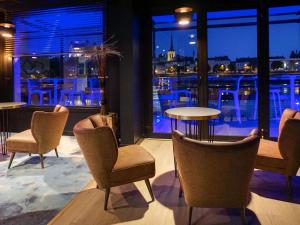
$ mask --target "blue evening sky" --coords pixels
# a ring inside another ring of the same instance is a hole
[[[248,26],[226,27],[210,27],[208,30],[208,56],[210,57],[227,55],[231,60],[235,60],[238,57],[257,57],[257,28],[255,24]],[[300,50],[300,23],[292,22],[294,23],[276,24],[270,24],[270,56],[280,56],[289,57],[291,50]],[[175,50],[181,55],[192,56],[197,50],[196,46],[193,41],[196,39],[196,29],[177,29],[170,31],[157,31],[155,34],[155,52],[156,56],[161,53],[168,50],[170,45],[170,41],[171,33],[173,36]],[[208,13],[208,25],[244,23],[256,23],[256,10],[233,10],[235,11],[212,12]],[[293,19],[300,19],[300,6],[288,6],[290,7],[271,8],[269,12],[270,14],[270,21],[277,21]],[[152,17],[156,28],[177,27],[175,17],[171,15],[167,16],[158,16]],[[279,15],[277,14],[294,13],[289,15]],[[239,17],[241,16],[244,18],[231,18],[234,17]],[[192,26],[196,25],[194,20]]]

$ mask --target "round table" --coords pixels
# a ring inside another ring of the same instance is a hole
[[[211,108],[199,107],[179,107],[177,108],[172,108],[165,111],[166,116],[167,116],[172,119],[171,120],[171,130],[173,130],[173,128],[177,129],[177,121],[180,120],[186,121],[185,126],[185,132],[187,136],[192,138],[201,140],[203,135],[202,127],[202,121],[207,121],[212,120],[212,124],[209,124],[208,141],[213,142],[214,136],[214,119],[218,118],[221,113],[221,111],[216,109]]]
[[[26,104],[25,102],[0,102],[0,110],[1,114],[0,121],[0,146],[2,154],[6,156],[7,152],[6,140],[9,136],[9,110],[20,108],[21,108],[27,105]]]

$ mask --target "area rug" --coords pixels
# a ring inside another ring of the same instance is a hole
[[[12,169],[7,170],[8,161],[0,162],[0,224],[19,225],[25,224],[38,225],[47,224],[51,218],[71,200],[75,194],[81,191],[92,179],[82,155],[78,154],[79,148],[78,152],[74,151],[63,154],[58,158],[52,153],[46,155],[44,160],[45,168],[41,169],[40,161],[38,156],[30,157],[25,155],[13,161]]]

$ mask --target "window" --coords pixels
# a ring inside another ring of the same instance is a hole
[[[99,106],[101,96],[99,86],[99,81],[96,66],[96,62],[80,53],[84,47],[96,45],[103,42],[103,8],[101,4],[59,8],[18,13],[15,17],[16,31],[14,53],[14,95],[15,101],[22,101],[26,102],[30,105],[53,105],[58,104],[77,106]]]
[[[208,28],[208,65],[209,107],[220,109],[222,113],[216,124],[215,135],[228,136],[244,136],[248,135],[250,131],[258,126],[257,109],[258,100],[257,75],[257,14],[256,10],[235,10],[231,11],[208,12],[208,20],[207,24]]]
[[[270,53],[269,65],[270,69],[270,137],[277,137],[280,118],[282,113],[285,108],[290,108],[300,110],[299,102],[300,104],[300,5],[296,6],[269,8],[269,31]]]
[[[197,42],[196,19],[196,13],[190,25],[182,27],[178,25],[173,15],[157,16],[152,17],[153,23],[153,60],[152,64],[153,72],[152,82],[153,110],[153,133],[170,133],[170,121],[164,114],[165,110],[172,107],[189,106],[193,106],[197,105],[198,93],[197,57]],[[179,120],[178,129],[183,130],[185,124]]]

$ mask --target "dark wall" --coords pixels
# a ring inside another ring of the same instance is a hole
[[[142,104],[141,85],[140,62],[141,55],[140,54],[140,29],[141,25],[140,23],[139,4],[138,6],[134,0],[115,0],[111,1],[108,1],[108,9],[107,32],[108,37],[114,36],[118,43],[118,48],[123,56],[119,64],[119,71],[111,71],[112,68],[110,67],[109,75],[119,77],[118,86],[119,84],[119,112],[121,143],[126,144],[135,143],[142,135]],[[120,73],[118,75],[112,74],[118,72]]]

